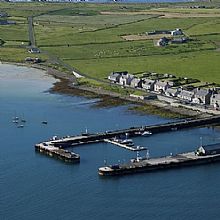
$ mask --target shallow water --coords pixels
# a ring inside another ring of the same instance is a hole
[[[78,147],[71,149],[81,155],[81,163],[74,165],[69,165],[57,160],[34,152],[34,145],[39,142],[48,139],[54,135],[60,136],[78,134],[88,128],[89,132],[102,131],[141,125],[159,123],[169,121],[155,116],[142,116],[133,114],[128,111],[126,106],[121,107],[97,109],[91,108],[92,103],[85,98],[64,96],[47,93],[55,79],[45,75],[42,71],[9,65],[0,65],[0,167],[0,207],[1,219],[77,219],[81,220],[88,219],[166,219],[219,219],[219,211],[220,194],[219,189],[220,171],[220,164],[216,164],[182,169],[178,169],[119,177],[107,178],[98,177],[97,171],[98,167],[102,166],[105,159],[109,163],[116,163],[126,161],[136,154],[109,144],[94,144]],[[152,157],[193,150],[200,144],[200,136],[205,144],[219,142],[219,130],[211,128],[198,128],[181,131],[170,132],[134,139],[135,144],[146,146],[150,149],[150,156]],[[24,117],[27,121],[24,128],[19,128],[11,121],[14,116]],[[47,126],[40,123],[44,120],[48,120]]]

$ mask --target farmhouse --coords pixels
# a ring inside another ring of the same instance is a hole
[[[0,14],[0,18],[7,17],[8,17],[8,14],[6,12],[2,12],[1,10]]]
[[[182,35],[183,33],[181,29],[177,28],[177,29],[170,31],[170,34],[173,36]]]
[[[156,46],[167,46],[169,42],[169,39],[165,37],[162,38],[161,38],[156,42]]]
[[[171,43],[174,44],[180,44],[188,42],[189,39],[185,37],[181,37],[183,38],[175,38],[171,40]]]
[[[0,25],[14,25],[17,23],[14,21],[4,20],[0,20]]]
[[[33,54],[37,53],[40,53],[40,50],[37,48],[32,48],[27,51],[30,53],[35,53]]]

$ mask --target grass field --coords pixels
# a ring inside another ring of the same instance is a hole
[[[178,76],[196,78],[202,81],[215,82],[220,83],[220,76],[219,72],[220,66],[220,14],[219,10],[220,0],[215,0],[211,2],[203,2],[202,4],[209,8],[201,9],[190,9],[189,7],[197,3],[157,4],[90,4],[82,3],[78,4],[22,3],[0,3],[1,10],[4,10],[12,16],[11,18],[18,23],[14,26],[0,26],[0,38],[5,41],[4,47],[0,48],[0,58],[18,61],[24,59],[27,55],[25,49],[18,48],[22,42],[28,45],[27,16],[34,16],[34,28],[37,45],[42,50],[49,53],[51,56],[55,55],[81,72],[93,78],[100,79],[105,79],[111,71],[116,71],[127,70],[132,73],[149,71],[163,73],[170,73]],[[166,29],[171,30],[180,27],[191,40],[186,44],[170,45],[166,47],[155,47],[152,39],[136,41],[127,41],[121,37],[127,35],[136,35],[155,30],[162,30]],[[159,16],[164,13],[166,16]]]
[[[175,55],[168,55],[164,56],[162,55],[142,57],[118,58],[110,58],[90,60],[68,61],[67,62],[86,74],[100,78],[104,78],[113,71],[122,71],[127,70],[132,73],[149,71],[161,73],[170,73],[179,76],[199,79],[205,82],[213,82],[220,83],[219,65],[220,56],[220,52],[208,51],[198,52],[190,53]]]

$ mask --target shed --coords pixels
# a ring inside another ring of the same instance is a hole
[[[201,146],[197,149],[196,154],[201,156],[204,155],[209,155],[220,154],[220,143],[216,143],[216,144],[205,145]]]

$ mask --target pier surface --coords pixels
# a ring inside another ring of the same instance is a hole
[[[127,129],[108,131],[92,134],[86,134],[74,136],[69,136],[58,139],[58,138],[40,143],[35,146],[37,149],[41,146],[42,151],[53,151],[54,153],[52,146],[61,149],[65,149],[65,148],[77,146],[85,144],[104,142],[109,142],[113,144],[117,144],[118,146],[132,151],[137,150],[145,150],[137,147],[129,146],[123,144],[115,143],[112,138],[120,137],[122,135],[131,137],[142,136],[143,132],[148,132],[154,134],[165,132],[173,132],[177,130],[201,126],[205,126],[220,123],[220,116],[214,116],[210,117],[197,119],[185,119],[180,121],[164,123],[162,124],[152,125],[137,127],[131,127]],[[45,146],[49,146],[46,149]]]
[[[100,167],[98,171],[99,175],[104,176],[111,176],[118,175],[133,174],[143,172],[147,172],[151,171],[160,170],[178,167],[189,166],[199,165],[204,164],[218,162],[220,161],[220,154],[209,155],[199,156],[194,153],[196,152],[188,152],[186,153],[178,154],[174,156],[167,156],[158,158],[144,159],[140,158],[134,159],[127,163],[123,164],[119,164],[106,166],[104,167]]]
[[[138,146],[129,146],[125,144],[123,144],[119,142],[109,139],[104,139],[104,143],[105,142],[121,147],[124,148],[128,150],[135,151],[142,151],[147,149],[146,147]]]

